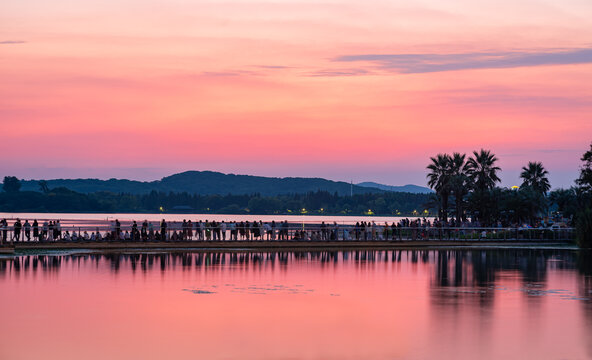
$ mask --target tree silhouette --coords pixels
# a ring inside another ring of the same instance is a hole
[[[44,193],[49,193],[49,191],[50,191],[46,181],[44,180],[40,180],[38,183],[40,190]]]
[[[480,152],[474,151],[473,156],[467,161],[468,173],[472,180],[477,190],[483,191],[494,188],[495,184],[501,181],[497,174],[497,172],[502,170],[494,164],[498,161],[497,157],[488,150],[481,149]]]
[[[450,184],[451,177],[450,170],[450,165],[451,159],[449,155],[445,154],[439,154],[435,157],[430,157],[431,162],[426,168],[431,171],[427,174],[428,182],[428,186],[436,191],[436,193],[441,202],[440,211],[440,219],[447,222],[448,214],[448,202],[451,191]]]
[[[21,186],[20,180],[17,178],[13,176],[6,176],[4,177],[3,186],[3,190],[8,193],[12,193],[17,192],[20,190]]]
[[[549,181],[547,177],[548,172],[543,166],[541,162],[529,162],[527,166],[522,168],[520,176],[523,180],[521,188],[529,188],[538,193],[544,196],[549,191],[551,187]]]
[[[501,181],[497,174],[502,169],[495,165],[498,159],[491,151],[482,149],[478,152],[474,150],[473,155],[467,162],[468,170],[468,174],[474,185],[474,191],[472,195],[473,202],[476,210],[474,216],[483,222],[490,222],[494,219],[487,219],[487,215],[492,213],[489,208],[498,201],[495,198],[500,192],[491,192],[497,183]]]
[[[590,150],[585,153],[584,154],[581,159],[584,163],[580,171],[580,175],[576,182],[586,193],[592,191],[592,143],[590,146]]]
[[[450,168],[449,170],[451,175],[450,182],[450,186],[455,199],[455,212],[457,225],[459,227],[464,217],[464,208],[465,198],[472,186],[471,178],[469,176],[469,167],[466,161],[466,154],[454,153],[450,159]]]

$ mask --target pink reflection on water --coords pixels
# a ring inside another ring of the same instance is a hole
[[[0,305],[4,311],[0,333],[0,359],[92,359],[163,358],[266,359],[289,358],[303,359],[482,358],[587,358],[592,356],[588,341],[592,334],[589,287],[582,286],[582,277],[575,268],[575,254],[567,252],[524,252],[447,251],[379,251],[292,253],[240,253],[98,254],[51,256],[24,256],[0,261]],[[564,266],[553,266],[557,258]]]

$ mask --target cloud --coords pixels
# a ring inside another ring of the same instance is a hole
[[[534,152],[547,153],[551,154],[552,153],[578,153],[582,151],[581,149],[536,149],[538,150],[534,150]]]
[[[261,76],[265,75],[264,73],[255,71],[243,70],[232,70],[228,71],[205,71],[201,73],[202,76],[211,77],[228,77],[249,76]]]
[[[225,71],[223,72],[216,72],[206,71],[201,73],[203,76],[216,77],[224,77],[235,76],[239,76],[242,74],[238,72]]]
[[[524,107],[533,107],[543,109],[556,108],[561,110],[568,108],[592,108],[592,97],[588,96],[571,96],[524,94],[518,93],[508,90],[504,93],[491,91],[480,89],[476,89],[472,92],[459,92],[455,95],[446,98],[450,101],[470,105],[481,106],[485,105],[488,106],[500,104]]]
[[[16,40],[6,40],[4,41],[0,41],[1,46],[2,45],[15,44],[21,44],[26,43],[26,41]]]
[[[533,155],[537,155],[541,156],[541,154],[563,154],[570,153],[577,154],[581,153],[582,149],[555,148],[550,148],[548,149],[526,149],[518,150],[518,152],[504,153],[499,154],[500,156],[505,157],[532,157]]]
[[[326,70],[321,70],[308,74],[308,76],[315,77],[331,77],[352,76],[367,75],[372,74],[368,70],[362,69],[346,69],[332,70],[324,69]]]
[[[287,69],[292,68],[287,66],[273,65],[255,65],[255,67],[266,69]]]
[[[449,54],[368,54],[346,55],[333,58],[334,62],[369,62],[384,70],[395,71],[408,74],[477,69],[509,68],[535,66],[577,64],[592,63],[592,48],[575,48],[573,49],[552,49],[545,51],[521,51],[499,52],[476,52]]]

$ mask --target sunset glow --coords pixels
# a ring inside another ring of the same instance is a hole
[[[409,183],[425,185],[425,170],[429,157],[439,152],[467,152],[484,147],[493,151],[501,160],[503,186],[516,185],[519,169],[529,161],[543,161],[553,187],[569,187],[577,176],[579,159],[592,139],[592,2],[587,0],[543,1],[424,1],[420,4],[406,1],[260,1],[134,0],[81,2],[24,0],[0,3],[0,124],[2,128],[0,174],[29,178],[86,177],[124,177],[149,181],[183,170],[207,170],[269,176],[311,176],[350,181],[376,181],[395,185]]]

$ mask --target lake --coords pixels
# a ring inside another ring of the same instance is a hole
[[[592,359],[592,262],[590,254],[571,250],[504,249],[500,250],[435,250],[317,252],[89,252],[33,253],[0,257],[0,305],[2,312],[0,331],[0,359],[436,359]]]

